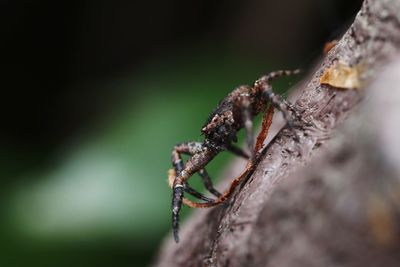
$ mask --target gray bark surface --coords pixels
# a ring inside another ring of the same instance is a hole
[[[264,150],[255,170],[243,186],[226,204],[205,210],[197,210],[181,227],[181,243],[175,244],[169,236],[161,248],[154,266],[362,266],[400,266],[400,137],[400,89],[400,58],[396,56],[400,47],[400,0],[366,0],[354,22],[338,43],[328,54],[305,84],[295,104],[306,120],[312,120],[315,126],[295,129],[301,140],[297,144],[288,130],[281,130]],[[320,77],[334,62],[342,62],[350,66],[362,66],[361,77],[363,88],[351,91],[320,84]],[[234,178],[230,172],[224,179],[225,184]]]

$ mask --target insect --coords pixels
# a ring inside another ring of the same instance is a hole
[[[173,192],[172,199],[172,225],[175,242],[179,242],[179,214],[183,203],[193,207],[212,207],[225,201],[239,183],[246,171],[239,177],[232,182],[230,189],[223,194],[215,189],[205,167],[216,155],[223,151],[228,151],[238,156],[248,159],[249,163],[246,169],[250,168],[255,159],[257,150],[261,147],[267,131],[272,121],[272,115],[274,107],[281,111],[288,127],[292,130],[295,125],[293,118],[299,121],[303,121],[299,113],[294,106],[273,92],[270,82],[276,78],[300,73],[300,70],[281,70],[264,75],[254,82],[253,86],[239,86],[221,101],[208,118],[201,131],[205,138],[204,142],[184,142],[176,145],[172,152],[172,162],[173,168],[169,174],[169,182]],[[254,148],[253,117],[268,110],[263,120],[264,136],[257,138],[256,150]],[[192,188],[188,183],[189,178],[196,173],[199,174],[205,187],[216,199],[209,198]],[[249,154],[233,144],[237,141],[237,133],[241,128],[245,129],[246,142],[250,152]],[[184,197],[184,192],[204,202],[193,202]],[[184,163],[182,159],[182,154],[190,155],[189,159]],[[299,138],[295,134],[296,141]]]

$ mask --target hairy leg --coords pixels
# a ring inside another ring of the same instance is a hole
[[[275,71],[263,76],[256,81],[254,85],[254,89],[261,92],[268,102],[269,102],[277,109],[282,112],[284,118],[286,122],[288,127],[295,133],[295,137],[298,142],[299,138],[295,132],[294,128],[296,124],[294,123],[297,121],[305,122],[299,113],[292,104],[282,98],[281,96],[274,93],[270,84],[273,79],[281,77],[300,73],[300,70],[292,70],[294,71],[286,70],[279,71]]]
[[[270,126],[272,125],[273,116],[274,112],[274,108],[271,104],[270,106],[267,111],[268,112],[264,112],[262,121],[262,125],[261,130],[258,136],[257,136],[255,148],[255,153],[258,154],[262,148],[265,140],[268,134]]]
[[[205,168],[203,168],[198,172],[202,179],[204,185],[207,190],[212,194],[217,197],[220,197],[222,194],[214,188],[212,181],[207,172]]]
[[[176,175],[172,182],[171,180],[173,193],[172,200],[172,219],[173,233],[175,241],[179,243],[179,238],[178,234],[179,228],[179,215],[182,205],[184,197],[184,191],[202,200],[213,202],[214,201],[204,196],[187,185],[187,181],[194,173],[199,171],[215,156],[216,152],[206,148],[203,148],[203,143],[193,142],[188,142],[186,143],[182,143],[175,146],[172,152],[172,162]],[[181,154],[185,154],[192,155],[184,165]]]
[[[242,118],[244,122],[244,126],[246,135],[246,140],[247,146],[250,152],[250,162],[254,162],[255,153],[254,150],[254,142],[253,127],[253,123],[251,115],[250,106],[250,101],[247,96],[243,96],[240,100],[243,112],[242,113]]]
[[[240,148],[235,146],[232,144],[231,144],[227,146],[227,150],[232,153],[240,157],[242,157],[246,159],[249,159],[250,157],[247,153]]]
[[[182,143],[176,146],[175,146],[173,154],[173,162],[177,164],[173,163],[176,173],[179,174],[183,169],[184,165],[182,160],[179,154],[186,154],[192,156],[200,151],[203,145],[202,143],[198,142],[189,142],[185,143]],[[211,179],[208,174],[206,170],[203,168],[198,171],[198,172],[202,179],[202,181],[206,189],[212,194],[218,197],[222,194],[216,190],[213,185]],[[209,199],[205,201],[209,201],[212,200],[204,196],[200,193],[192,189],[188,185],[184,187],[184,191],[202,200]]]
[[[186,183],[184,185],[184,192],[188,193],[193,196],[201,200],[212,203],[213,202],[215,202],[215,200],[207,197],[202,194],[191,187]],[[219,193],[218,190],[217,192]]]

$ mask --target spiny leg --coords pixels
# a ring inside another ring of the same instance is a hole
[[[173,195],[172,198],[172,219],[173,233],[175,241],[179,243],[179,238],[178,234],[179,228],[179,213],[182,206],[183,198],[183,193],[184,191],[195,194],[195,197],[203,197],[200,193],[189,187],[186,182],[194,173],[199,171],[204,166],[215,156],[216,152],[205,148],[203,150],[203,144],[196,142],[190,142],[186,143],[182,143],[175,146],[172,152],[172,164],[177,175],[172,184]],[[188,154],[193,156],[184,164],[180,154]]]
[[[183,161],[181,157],[181,154],[186,154],[192,156],[198,152],[202,145],[202,143],[196,142],[187,142],[183,143],[182,143],[175,146],[172,157],[173,163],[174,168],[177,174],[179,174],[183,171],[184,167]],[[208,198],[199,192],[192,188],[185,182],[183,186],[184,191],[201,200],[203,200],[209,202],[213,202],[213,200],[209,198]],[[207,189],[207,185],[205,185],[206,187]],[[201,171],[200,169],[199,174]]]
[[[201,203],[195,202],[192,201],[187,198],[183,197],[182,202],[186,205],[192,208],[207,207],[209,207],[214,206],[214,202],[215,204],[217,200],[213,200],[212,202],[205,202]],[[177,177],[175,169],[170,169],[168,172],[168,183],[171,188],[173,188],[173,185],[174,181]],[[203,205],[207,205],[208,206],[203,206]]]
[[[217,197],[220,197],[222,194],[214,188],[212,181],[209,176],[206,170],[203,168],[198,172],[202,179],[204,185],[207,190],[212,194]]]
[[[294,132],[295,123],[291,116],[293,116],[300,121],[305,122],[299,113],[292,104],[288,102],[273,92],[272,87],[270,83],[273,79],[284,76],[287,76],[300,73],[300,70],[283,70],[279,71],[275,71],[263,76],[255,82],[254,87],[255,90],[260,90],[261,92],[272,105],[280,111],[281,111],[286,122],[289,128],[295,135],[296,141],[299,141],[299,138],[295,131]]]
[[[177,162],[173,164],[176,172],[178,175],[182,171],[184,166],[180,154],[186,154],[192,156],[200,151],[203,145],[202,143],[198,142],[189,142],[183,143],[177,145],[174,149],[177,155],[173,155],[173,162]],[[202,179],[202,181],[206,189],[212,194],[218,197],[222,194],[216,190],[213,186],[212,182],[208,174],[205,169],[200,169],[198,172]],[[201,200],[209,202],[215,201],[209,198],[208,198],[199,192],[190,187],[186,182],[184,185],[184,191]]]
[[[181,154],[185,153],[186,155],[189,151],[189,147],[188,143],[182,143],[175,146],[172,152],[172,163],[174,168],[177,175],[174,179],[172,186],[173,195],[172,198],[172,222],[173,234],[175,242],[178,243],[179,241],[179,234],[178,236],[179,228],[179,214],[182,206],[182,202],[184,189],[185,184],[182,178],[182,173],[184,169],[184,164],[182,159]]]
[[[238,156],[242,157],[249,160],[250,156],[240,148],[235,146],[232,144],[231,144],[227,146],[227,150],[232,153]]]
[[[277,78],[299,74],[301,71],[300,69],[296,69],[294,70],[280,70],[271,72],[268,74],[261,77],[260,77],[258,81],[266,81],[264,82],[269,83],[273,80]]]
[[[256,81],[255,84],[256,87],[261,85],[262,91],[275,107],[282,112],[286,120],[289,121],[289,116],[288,111],[292,112],[298,120],[301,120],[301,116],[291,103],[288,102],[282,98],[278,95],[274,94],[272,87],[270,84],[271,81],[277,78],[298,74],[302,71],[299,69],[293,70],[281,70],[275,71],[263,76]]]
[[[267,83],[268,84],[275,79],[286,76],[296,75],[302,72],[299,68],[294,70],[281,70],[275,71],[261,77],[258,81],[263,81]],[[289,111],[295,116],[297,120],[301,121],[306,124],[309,125],[310,123],[303,119],[303,118],[295,107],[289,102],[284,99],[280,98],[280,99],[284,104]],[[271,90],[272,92],[272,87]]]
[[[244,125],[246,136],[246,141],[250,154],[250,161],[253,162],[255,157],[254,146],[254,145],[253,124],[251,115],[250,106],[250,101],[248,95],[243,95],[238,99],[239,103],[238,103],[241,108],[242,106],[242,117]]]
[[[172,210],[172,222],[173,234],[175,242],[178,243],[179,241],[179,234],[178,236],[179,228],[179,213],[182,206],[183,192],[183,185],[181,184],[175,184],[174,182],[173,189]]]
[[[194,202],[186,198],[183,198],[183,203],[190,207],[195,208],[201,208],[212,207],[225,201],[231,193],[226,192],[223,194],[218,191],[213,187],[212,182],[206,170],[201,168],[198,172],[202,179],[205,187],[209,192],[218,197],[218,200],[208,201],[202,196],[198,196],[194,195],[200,193],[198,192],[191,194],[198,198],[207,202],[203,203]],[[242,149],[230,144],[227,149],[231,152],[239,156],[249,159],[249,157]],[[176,177],[176,170],[169,173],[169,183],[172,188],[173,186],[173,182]],[[229,191],[233,191],[232,187]],[[187,192],[190,194],[193,192]],[[198,145],[202,143],[197,143]],[[272,116],[272,112],[270,115]]]
[[[263,146],[265,140],[267,136],[271,125],[272,125],[272,121],[274,112],[274,107],[271,105],[269,105],[269,107],[267,111],[263,113],[262,125],[261,130],[258,136],[257,136],[255,148],[255,153],[258,155]]]
[[[215,202],[215,200],[207,197],[202,194],[191,187],[186,183],[184,185],[184,191],[189,194],[201,200],[208,202]],[[216,192],[219,194],[219,193],[217,190]]]
[[[251,162],[248,162],[244,171],[236,178],[232,181],[229,187],[215,202],[211,203],[201,203],[193,202],[185,198],[183,199],[186,205],[187,205],[194,208],[207,208],[216,206],[224,202],[228,199],[229,199],[231,195],[235,192],[236,188],[240,185],[243,180],[247,178],[248,174],[253,170],[254,166]]]
[[[282,99],[280,95],[276,94],[272,91],[272,87],[270,85],[263,87],[263,92],[267,98],[272,104],[277,109],[282,112],[284,118],[290,128],[294,128],[294,123],[291,117],[289,112],[291,112],[294,108],[286,101]]]
[[[186,143],[180,143],[175,146],[172,152],[171,161],[172,159],[172,164],[177,174],[180,174],[182,171],[184,167],[184,164],[182,159],[181,154],[187,154],[188,148],[188,144]]]

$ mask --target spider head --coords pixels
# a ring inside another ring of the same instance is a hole
[[[214,146],[219,147],[223,146],[232,142],[237,142],[237,130],[234,124],[235,122],[231,111],[228,111],[222,114],[215,114],[208,124],[205,125],[202,129],[202,134],[204,134],[206,138],[206,143],[211,144]]]

